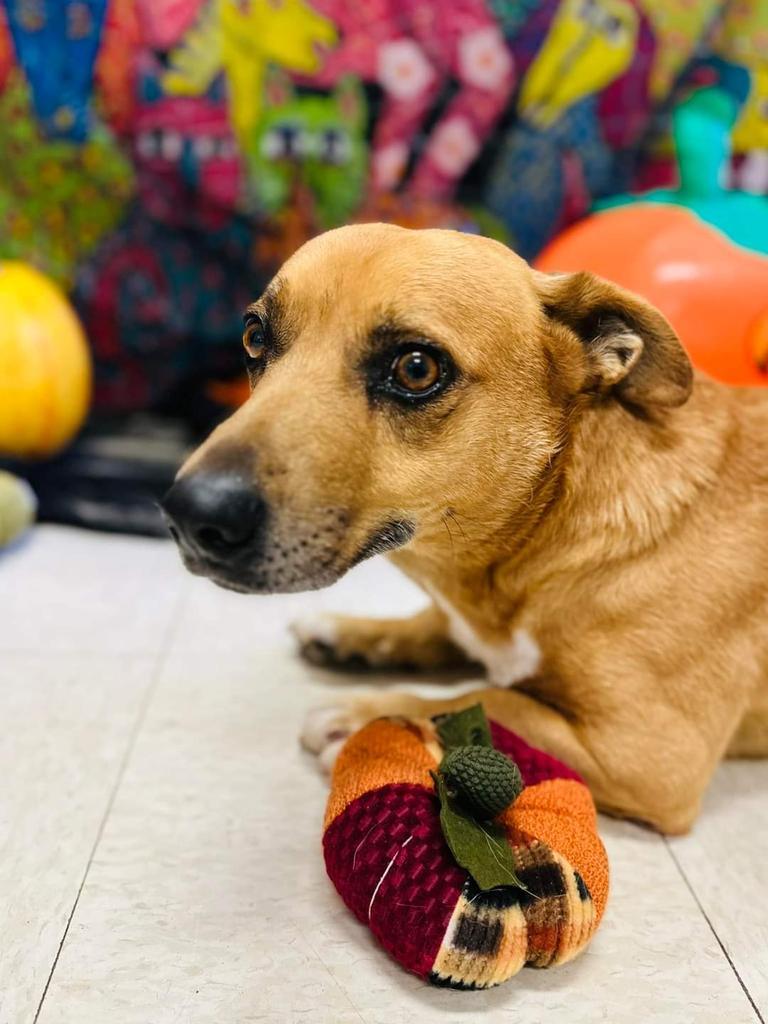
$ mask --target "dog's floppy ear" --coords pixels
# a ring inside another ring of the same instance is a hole
[[[605,393],[611,391],[622,401],[644,409],[680,406],[688,399],[692,386],[692,368],[688,357],[672,327],[660,312],[640,297],[590,273],[584,272],[556,275],[535,272],[535,285],[546,313],[552,320],[564,325],[579,336],[587,356],[588,372],[586,388]]]

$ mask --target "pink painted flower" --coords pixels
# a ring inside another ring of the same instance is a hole
[[[429,86],[435,77],[435,73],[425,54],[414,40],[404,38],[382,44],[378,52],[378,80],[384,90],[399,100],[406,100],[417,96]]]
[[[395,142],[385,146],[376,152],[373,159],[373,172],[375,185],[379,189],[388,190],[398,186],[404,172],[408,155],[408,148],[406,144],[401,142]]]
[[[459,70],[462,79],[467,83],[492,92],[501,87],[512,73],[513,59],[499,30],[491,25],[462,36],[458,46]]]
[[[441,123],[435,128],[428,145],[428,153],[430,158],[442,173],[453,178],[461,176],[478,153],[480,144],[469,121],[463,117],[453,117]]]

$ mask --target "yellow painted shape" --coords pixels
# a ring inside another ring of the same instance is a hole
[[[215,0],[205,7],[196,21],[187,31],[181,43],[170,52],[169,69],[163,77],[163,88],[169,94],[179,96],[198,96],[206,92],[215,77],[222,69],[222,34],[219,13],[219,0]]]
[[[640,6],[652,24],[656,42],[650,78],[650,91],[653,98],[658,99],[666,97],[678,75],[694,51],[696,42],[703,34],[722,5],[719,0],[640,0]]]
[[[765,61],[768,53],[768,3],[764,0],[740,0],[736,3],[729,3],[712,43],[712,48],[715,53],[727,60],[751,68]]]
[[[88,409],[91,391],[91,369],[89,351],[80,323],[62,291],[42,273],[21,262],[0,262],[0,454],[20,457],[52,455],[70,441],[81,425]]]
[[[732,150],[737,153],[744,153],[757,149],[768,149],[768,62],[752,71],[750,92],[732,132]]]
[[[529,122],[544,128],[552,124],[571,106],[582,98],[603,88],[625,71],[632,59],[638,28],[638,13],[628,0],[563,0],[553,20],[546,40],[524,79],[520,96],[520,111]]]
[[[318,45],[331,47],[337,40],[335,25],[301,0],[215,0],[170,56],[170,68],[163,80],[164,89],[172,95],[198,95],[204,92],[221,69],[225,72],[229,88],[230,115],[236,136],[244,148],[259,120],[263,101],[263,82],[267,64],[274,63],[296,73],[310,74],[319,68]]]

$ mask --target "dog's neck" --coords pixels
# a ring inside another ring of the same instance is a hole
[[[546,469],[528,501],[513,509],[490,509],[484,523],[460,517],[446,525],[446,536],[394,553],[391,560],[430,592],[439,594],[465,616],[491,631],[508,631],[509,623],[524,613],[528,600],[546,583],[591,574],[613,562],[631,562],[664,542],[696,504],[702,493],[718,484],[729,445],[731,417],[726,389],[701,380],[687,404],[655,418],[639,415],[616,403],[582,411],[570,429],[568,440]],[[714,420],[721,420],[720,429],[712,430]]]

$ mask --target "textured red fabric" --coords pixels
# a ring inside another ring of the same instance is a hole
[[[467,874],[453,860],[441,834],[438,799],[424,787],[411,784],[394,784],[380,787],[357,798],[331,824],[325,832],[323,844],[327,872],[345,903],[362,922],[367,924],[384,948],[405,967],[424,978],[431,970]]]
[[[575,771],[551,755],[530,746],[519,736],[494,721],[489,722],[493,746],[516,762],[520,770],[523,781],[526,786],[532,786],[542,781],[559,778],[575,780],[584,784],[583,778]]]

